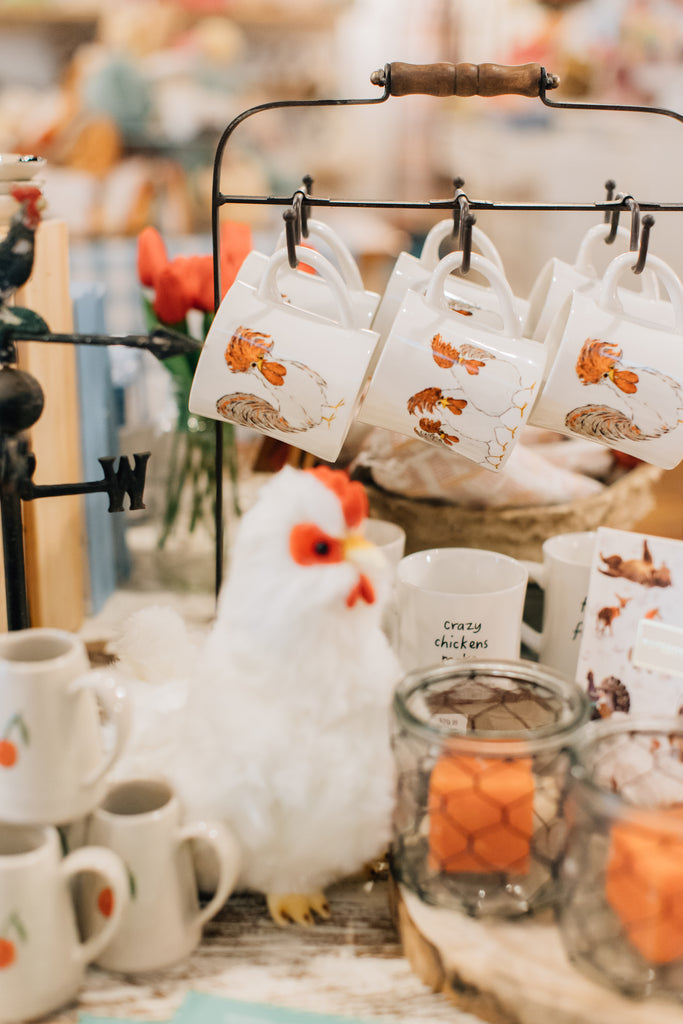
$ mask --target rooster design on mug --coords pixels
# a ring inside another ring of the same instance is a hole
[[[455,382],[454,388],[427,387],[411,396],[407,403],[408,414],[421,416],[416,432],[422,438],[452,447],[460,441],[467,442],[468,457],[480,463],[488,462],[494,467],[500,465],[510,439],[514,437],[529,403],[536,383],[524,385],[518,368],[511,362],[473,345],[463,344],[456,348],[437,333],[431,339],[432,358],[438,367],[449,371]]]
[[[638,365],[627,365],[623,360],[623,351],[616,343],[588,338],[583,345],[576,363],[576,375],[583,385],[606,385],[620,401],[621,409],[600,403],[589,404],[572,409],[565,418],[565,425],[575,433],[608,442],[620,440],[641,441],[656,439],[673,430],[682,422],[683,408],[683,395],[680,382],[650,367]]]
[[[327,382],[317,371],[301,362],[280,357],[277,362],[272,358],[274,342],[270,335],[240,325],[231,337],[224,354],[226,365],[232,373],[246,375],[256,379],[269,397],[244,391],[221,396],[216,403],[217,412],[226,419],[262,430],[277,430],[287,433],[306,431],[324,422],[330,425],[338,408],[343,404],[343,399],[334,405],[328,401]]]

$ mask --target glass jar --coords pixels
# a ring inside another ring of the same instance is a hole
[[[561,873],[562,897],[557,911],[561,935],[568,957],[581,972],[598,982],[631,997],[672,996],[683,1002],[683,717],[664,719],[634,719],[625,714],[590,723],[576,744],[567,805],[571,826]]]
[[[435,666],[406,674],[394,696],[393,748],[397,772],[397,796],[393,823],[392,866],[395,877],[427,903],[454,908],[472,916],[520,916],[551,904],[556,900],[558,869],[567,831],[562,809],[570,768],[568,747],[576,732],[589,718],[589,700],[578,685],[534,662],[481,660]]]

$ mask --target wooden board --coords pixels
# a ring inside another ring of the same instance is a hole
[[[427,905],[405,887],[392,882],[392,905],[405,953],[414,971],[433,991],[443,993],[452,1003],[492,1024],[665,1024],[683,1024],[683,1008],[659,999],[640,1002],[626,998],[592,982],[575,970],[565,955],[558,930],[550,914],[523,920],[477,920],[447,909]]]
[[[82,495],[41,499],[23,504],[27,589],[32,626],[52,626],[77,631],[84,618],[85,529]],[[37,461],[34,481],[41,484],[75,482],[82,480],[75,346],[66,344],[22,342],[18,344],[18,367],[34,375],[45,393],[45,407],[39,420],[31,432],[31,445]],[[47,220],[39,226],[36,238],[36,253],[33,271],[28,283],[15,295],[15,303],[33,310],[44,317],[53,332],[68,332],[74,330],[69,289],[68,237],[66,223],[56,220]]]

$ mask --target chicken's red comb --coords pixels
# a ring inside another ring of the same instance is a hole
[[[29,201],[36,201],[41,198],[42,194],[39,188],[35,186],[23,186],[17,185],[12,188],[11,193],[12,197],[18,202]]]
[[[327,487],[334,492],[340,501],[347,526],[351,528],[357,527],[368,515],[369,508],[367,496],[362,484],[356,481],[351,481],[347,473],[342,470],[334,470],[326,466],[320,466],[304,471],[314,475]]]

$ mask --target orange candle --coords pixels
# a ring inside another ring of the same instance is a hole
[[[618,915],[633,946],[651,963],[664,964],[683,958],[683,822],[683,805],[651,812],[647,823],[623,822],[612,826],[606,877],[606,895],[609,903]]]
[[[534,783],[531,758],[488,757],[446,754],[438,760],[431,775],[428,801],[429,819],[429,869],[450,872],[485,873],[503,871],[513,874],[527,874],[530,866],[530,846],[533,833]]]

